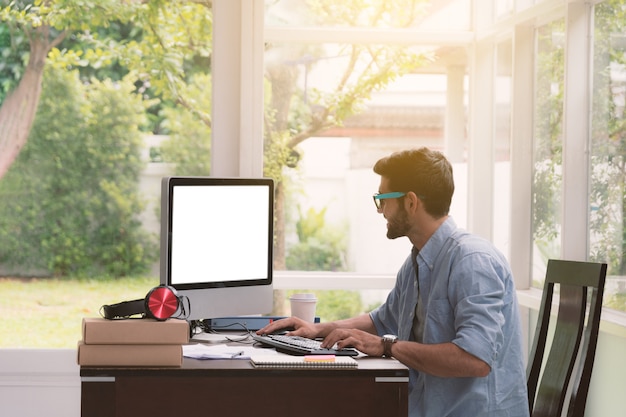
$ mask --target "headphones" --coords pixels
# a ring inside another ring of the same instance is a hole
[[[110,305],[103,305],[100,310],[101,315],[106,319],[127,319],[134,315],[142,314],[142,318],[151,318],[160,321],[166,320],[178,312],[177,318],[185,318],[188,314],[186,309],[190,310],[189,298],[185,297],[179,297],[176,291],[172,286],[160,285],[150,290],[144,299],[139,299],[130,301],[126,301]],[[187,301],[187,309],[185,307],[183,300]]]

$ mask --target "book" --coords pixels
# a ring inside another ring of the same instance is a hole
[[[78,345],[78,352],[77,361],[80,366],[108,366],[151,367],[181,367],[183,358],[182,351],[182,345],[168,345],[164,344],[144,345],[138,345],[124,344],[118,345],[108,344],[106,345],[86,344],[80,341]]]
[[[358,368],[358,362],[351,357],[347,356],[323,355],[310,355],[300,356],[278,355],[251,355],[250,362],[253,366],[261,368],[301,368],[306,369],[317,368],[321,369],[344,368]]]
[[[115,320],[110,320],[102,318],[83,318],[82,327],[82,341],[86,344],[176,344],[180,345],[188,343],[190,330],[189,325],[185,320],[173,319],[162,321],[147,318],[137,319]]]

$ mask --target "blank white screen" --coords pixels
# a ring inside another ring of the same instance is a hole
[[[173,189],[171,251],[171,283],[175,285],[196,283],[250,280],[268,278],[268,244],[269,198],[268,186],[238,185],[175,185]]]

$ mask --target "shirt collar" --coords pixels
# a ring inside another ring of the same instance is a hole
[[[443,247],[448,238],[450,237],[457,228],[456,224],[451,216],[448,217],[439,227],[428,240],[422,249],[418,251],[418,255],[422,258],[423,262],[432,270],[435,261],[437,256]]]

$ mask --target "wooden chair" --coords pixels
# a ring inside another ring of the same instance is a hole
[[[599,327],[607,264],[568,261],[560,260],[549,260],[537,324],[527,370],[527,379],[530,413],[532,417],[560,417],[565,406],[568,417],[583,416],[593,365]],[[552,332],[548,333],[555,284],[557,284],[560,297],[557,316],[553,317],[554,325],[549,327],[554,329],[552,343],[542,372],[542,366],[547,340]]]

